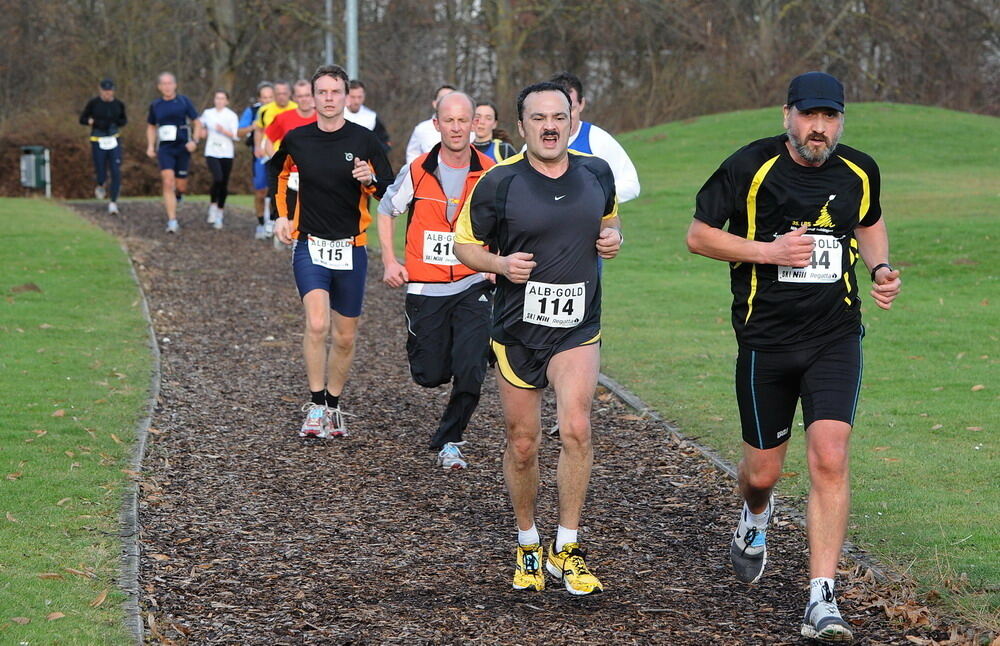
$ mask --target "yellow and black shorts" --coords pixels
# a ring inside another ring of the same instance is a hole
[[[490,340],[492,358],[504,379],[513,386],[525,389],[536,389],[548,387],[547,369],[552,357],[561,352],[577,347],[599,343],[601,335],[600,328],[588,326],[573,330],[558,342],[546,348],[538,349],[515,343],[502,344],[494,339]]]

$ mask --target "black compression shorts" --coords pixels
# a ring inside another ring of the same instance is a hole
[[[594,344],[600,341],[600,328],[589,326],[575,329],[558,342],[544,349],[534,349],[518,344],[502,344],[493,339],[489,341],[495,361],[503,378],[510,384],[523,389],[533,389],[544,388],[548,386],[547,369],[552,357],[559,353],[576,347]]]
[[[774,448],[789,439],[796,406],[801,397],[805,429],[818,420],[835,420],[853,425],[861,381],[863,362],[861,341],[864,335],[863,327],[857,334],[839,338],[829,343],[792,351],[761,351],[740,347],[736,365],[736,390],[744,442],[758,449]]]

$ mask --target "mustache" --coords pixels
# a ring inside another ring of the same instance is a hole
[[[559,134],[557,130],[549,129],[547,129],[542,131],[541,136],[557,136],[558,138],[558,134]]]
[[[824,135],[819,133],[810,133],[807,138],[807,140],[814,141],[821,141],[829,145],[831,143],[829,139]]]

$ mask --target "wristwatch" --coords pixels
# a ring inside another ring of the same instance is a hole
[[[890,269],[888,270],[893,271],[893,267],[888,263],[880,263],[871,269],[871,281],[874,283],[876,279],[876,273],[879,269],[884,267]]]

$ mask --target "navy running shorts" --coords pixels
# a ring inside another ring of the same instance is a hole
[[[366,246],[353,246],[353,268],[349,270],[335,270],[314,264],[310,256],[307,243],[303,240],[297,240],[294,245],[292,264],[296,285],[301,299],[310,291],[318,289],[328,292],[330,301],[330,308],[345,317],[359,317],[362,312],[368,256]]]
[[[789,439],[797,403],[801,397],[804,425],[806,429],[816,420],[834,420],[853,425],[858,399],[863,368],[862,340],[864,333],[863,327],[858,333],[804,349],[785,351],[759,351],[740,346],[736,364],[736,391],[744,442],[757,449],[770,449],[778,446]]]
[[[600,342],[600,327],[587,326],[573,330],[555,344],[543,349],[530,348],[519,344],[502,344],[494,339],[490,340],[492,356],[503,378],[512,385],[524,389],[540,389],[548,386],[547,370],[552,357],[559,353],[576,347],[594,344]]]
[[[161,143],[157,151],[157,157],[160,170],[173,170],[176,177],[181,178],[187,177],[190,161],[190,152],[185,148],[185,144],[176,142],[169,143]]]

